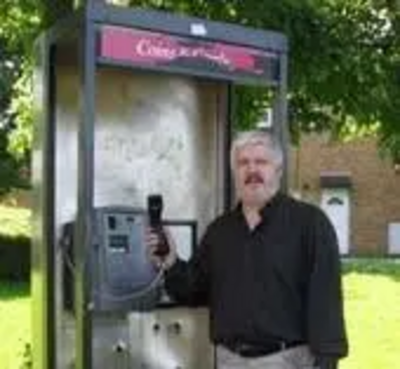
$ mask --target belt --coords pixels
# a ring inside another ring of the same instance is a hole
[[[236,343],[223,343],[222,345],[230,351],[240,356],[249,358],[253,358],[265,356],[304,344],[303,342],[299,341],[286,342],[284,341],[278,341],[274,342],[270,342],[263,344],[253,344],[234,342]]]

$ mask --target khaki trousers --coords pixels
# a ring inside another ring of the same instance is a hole
[[[309,349],[306,345],[288,349],[277,353],[257,358],[245,358],[238,355],[221,346],[217,346],[216,350],[217,360],[217,369],[313,369],[315,360]]]

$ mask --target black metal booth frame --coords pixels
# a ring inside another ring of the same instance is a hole
[[[68,18],[62,20],[40,37],[37,49],[37,63],[42,67],[41,83],[43,90],[40,98],[36,129],[44,137],[42,147],[36,147],[41,154],[35,160],[39,160],[41,168],[39,189],[35,193],[39,216],[35,225],[32,273],[34,308],[35,341],[39,343],[34,350],[35,369],[56,369],[56,348],[55,281],[53,277],[55,272],[55,162],[56,140],[55,133],[57,125],[55,108],[57,83],[55,70],[59,58],[69,58],[62,53],[64,45],[75,44],[80,83],[80,122],[78,134],[78,175],[77,224],[75,236],[76,252],[76,303],[77,343],[76,369],[87,369],[92,367],[92,351],[85,348],[87,342],[91,342],[91,313],[89,297],[90,277],[86,269],[87,247],[91,242],[91,217],[93,206],[94,187],[93,180],[94,164],[93,154],[94,148],[96,72],[98,68],[107,67],[142,69],[166,73],[185,74],[204,78],[221,80],[229,84],[252,84],[270,86],[275,89],[273,112],[274,127],[286,149],[288,145],[286,93],[287,85],[287,53],[288,49],[286,37],[280,33],[256,30],[236,25],[216,22],[166,13],[133,8],[129,9],[93,2]],[[153,61],[136,59],[138,55],[128,55],[115,46],[123,38],[126,42],[125,48],[137,38],[138,33],[148,38],[164,36],[179,51],[178,55],[153,55]],[[226,186],[225,205],[229,206],[230,193],[229,166],[227,161],[225,170]],[[226,122],[227,138],[231,136],[232,115]],[[229,145],[228,139],[224,145],[228,151]]]

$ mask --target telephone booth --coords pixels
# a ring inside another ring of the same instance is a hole
[[[184,307],[166,295],[162,287],[162,277],[151,266],[146,257],[142,231],[146,221],[148,195],[162,194],[164,224],[175,238],[181,259],[189,258],[206,226],[214,217],[230,207],[233,199],[229,163],[229,149],[232,133],[234,90],[236,85],[259,85],[273,91],[272,110],[272,126],[287,148],[286,102],[287,40],[283,34],[163,12],[113,6],[99,2],[89,3],[70,17],[61,20],[39,38],[37,45],[35,83],[36,118],[33,153],[34,215],[34,237],[32,267],[33,318],[33,357],[35,369],[129,369],[214,369],[214,351],[208,337],[208,313],[206,307]]]

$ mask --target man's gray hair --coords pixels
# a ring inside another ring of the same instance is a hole
[[[271,152],[273,161],[279,166],[283,165],[284,156],[282,146],[278,138],[271,131],[267,130],[252,130],[238,133],[232,142],[230,159],[232,169],[234,169],[235,162],[236,152],[243,147],[249,145],[263,145]]]

